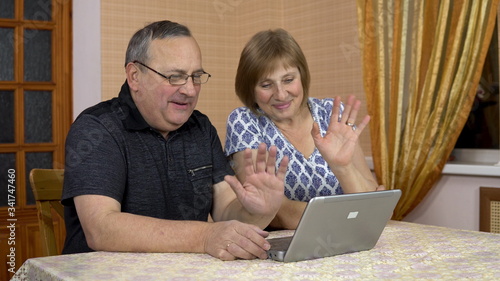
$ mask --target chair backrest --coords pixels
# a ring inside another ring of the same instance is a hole
[[[483,231],[496,233],[500,233],[500,187],[480,187],[480,231]]]
[[[60,201],[62,195],[64,171],[63,169],[32,169],[30,173],[30,182],[36,202],[38,213],[38,218],[42,243],[42,251],[45,256],[58,255],[57,245],[55,237],[53,220],[51,208],[53,208],[62,219],[64,216],[64,208]]]

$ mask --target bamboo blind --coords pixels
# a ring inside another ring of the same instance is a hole
[[[357,29],[356,2],[351,0],[325,0],[315,1],[313,6],[310,1],[269,1],[263,0],[243,1],[226,1],[222,0],[206,1],[189,0],[179,1],[149,0],[138,1],[126,0],[101,0],[102,90],[102,99],[106,100],[117,95],[121,85],[125,80],[124,67],[124,55],[128,41],[135,31],[150,22],[166,19],[187,25],[192,31],[202,50],[203,66],[213,77],[202,88],[197,109],[208,115],[217,129],[223,143],[226,131],[225,124],[227,116],[235,107],[242,106],[234,93],[234,78],[241,50],[250,37],[258,31],[280,27],[290,32],[300,44],[308,60],[312,78],[310,96],[321,98],[356,94],[363,102],[361,115],[366,113]],[[366,155],[371,155],[368,129],[361,136],[361,144]]]

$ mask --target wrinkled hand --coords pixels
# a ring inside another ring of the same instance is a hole
[[[340,107],[341,101],[340,97],[336,97],[334,100],[329,126],[324,136],[322,138],[320,131],[319,126],[315,121],[311,133],[315,144],[322,156],[330,165],[337,166],[348,166],[352,161],[359,136],[370,121],[370,116],[366,115],[359,124],[355,125],[357,116],[361,102],[354,97],[356,96],[350,95],[344,105],[344,110],[340,119],[338,117],[340,113]]]
[[[281,200],[284,193],[284,179],[288,163],[288,157],[285,156],[281,162],[277,173],[275,167],[276,161],[277,149],[274,145],[270,147],[268,156],[266,158],[266,145],[262,142],[259,146],[255,166],[252,160],[252,154],[250,149],[246,149],[244,153],[244,163],[245,181],[242,185],[235,176],[226,176],[225,181],[229,183],[242,205],[250,214],[266,216],[271,215],[275,216],[281,205]]]
[[[268,232],[262,230],[258,227],[253,225],[247,224],[234,220],[214,223],[210,223],[205,240],[204,247],[205,252],[213,256],[222,260],[233,260],[238,258],[243,259],[253,259],[258,258],[263,259],[267,258],[266,250],[267,250],[271,247],[264,237],[268,237]]]

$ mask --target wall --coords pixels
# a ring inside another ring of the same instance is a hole
[[[100,0],[87,0],[85,1],[73,1],[73,15],[72,13],[73,26],[73,118],[76,118],[81,111],[101,101],[101,41]]]
[[[280,27],[287,29],[301,45],[310,65],[312,76],[311,96],[320,98],[356,94],[364,101],[358,39],[356,28],[356,2],[347,0],[333,2],[329,0],[315,1],[315,5],[302,1],[268,1],[264,0],[242,1],[199,1],[195,0],[177,1],[151,0],[138,1],[107,0],[101,2],[102,39],[102,98],[106,99],[116,96],[120,86],[124,80],[124,54],[129,39],[136,30],[153,21],[167,19],[187,25],[197,40],[202,51],[204,69],[213,76],[202,88],[197,108],[209,116],[219,133],[221,140],[225,138],[225,127],[226,119],[231,110],[241,105],[234,92],[234,78],[241,50],[250,37],[258,31]],[[370,155],[369,132],[365,131],[362,136],[362,147]],[[366,114],[366,109],[363,105],[362,114]]]
[[[124,80],[123,61],[125,49],[129,38],[137,29],[154,20],[169,19],[186,24],[191,28],[202,49],[204,67],[214,76],[203,88],[198,108],[210,116],[223,140],[225,135],[225,119],[230,110],[240,105],[233,91],[234,80],[239,54],[245,43],[255,32],[268,28],[283,27],[291,32],[302,47],[308,59],[312,75],[311,96],[320,97],[355,94],[364,99],[357,29],[355,0],[316,1],[315,5],[302,1],[274,1],[249,1],[233,0],[197,1],[145,1],[88,0],[84,1],[73,1],[74,55],[74,113],[75,117],[85,108],[105,99],[115,96]],[[500,179],[496,177],[469,177],[445,174],[423,201],[405,220],[414,222],[474,230],[479,228],[479,186],[500,186]],[[369,133],[364,131],[361,142],[366,155],[370,155]]]
[[[496,177],[465,176],[455,175],[444,175],[422,201],[404,220],[405,221],[470,230],[479,230],[479,187],[496,187],[500,188],[500,174]]]

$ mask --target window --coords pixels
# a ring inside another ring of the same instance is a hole
[[[457,141],[452,156],[452,160],[461,162],[491,164],[500,163],[500,159],[499,140],[500,136],[499,127],[500,119],[499,114],[500,110],[499,103],[499,62],[498,31],[497,26],[495,26],[490,45],[484,65],[482,75],[471,110],[469,117]]]

